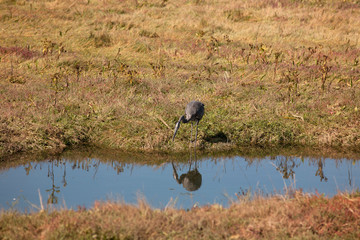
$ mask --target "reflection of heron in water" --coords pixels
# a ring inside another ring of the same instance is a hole
[[[195,169],[193,170],[191,170],[191,161],[190,164],[188,172],[181,175],[179,179],[174,163],[172,161],[173,171],[173,176],[177,183],[182,184],[185,189],[189,191],[194,191],[198,190],[201,186],[202,182],[202,176],[198,170],[195,161]]]
[[[196,147],[194,150],[194,168],[195,169],[191,170],[192,163],[191,154],[191,150],[190,152],[189,169],[187,173],[182,174],[179,179],[173,160],[171,163],[172,163],[173,171],[173,176],[177,183],[182,184],[185,189],[189,191],[194,191],[198,190],[201,186],[202,182],[202,176],[198,170],[197,168],[196,153]]]

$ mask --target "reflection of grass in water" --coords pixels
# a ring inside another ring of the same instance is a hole
[[[280,174],[283,180],[284,186],[285,195],[288,195],[294,193],[296,190],[296,182],[295,173],[293,169],[289,170],[292,172],[289,179],[289,174],[287,173],[287,169],[280,170],[278,165],[277,167],[273,162],[270,162],[270,163]],[[290,181],[290,185],[289,187],[286,183],[286,180],[288,180]],[[283,172],[285,170],[286,171],[285,173]]]
[[[29,162],[40,162],[44,160],[64,158],[70,161],[83,161],[88,160],[89,156],[99,160],[104,163],[112,162],[114,161],[128,163],[132,163],[148,165],[160,165],[168,162],[171,160],[181,163],[187,163],[189,160],[189,152],[185,151],[180,153],[168,152],[170,153],[144,152],[138,152],[126,151],[90,146],[83,146],[65,151],[61,154],[54,155],[43,153],[35,153],[31,154],[21,153],[15,154],[11,156],[5,157],[0,162],[0,170],[27,164]],[[297,147],[274,147],[270,148],[256,147],[239,147],[235,150],[229,151],[217,151],[213,152],[199,151],[197,153],[197,158],[199,161],[210,158],[215,160],[225,158],[230,158],[238,156],[243,157],[252,162],[255,162],[267,157],[286,156],[291,157],[298,156],[303,159],[308,157],[312,162],[325,157],[340,161],[343,159],[353,159],[353,164],[360,159],[360,156],[358,152],[346,151],[340,151],[335,149],[327,148]]]
[[[66,204],[64,199],[62,200],[62,204],[59,204],[59,202],[51,202],[52,197],[48,193],[47,201],[46,199],[44,204],[43,196],[41,194],[40,189],[38,189],[38,203],[34,202],[31,201],[21,194],[16,197],[13,198],[11,203],[7,202],[7,207],[8,205],[7,211],[20,211],[25,213],[43,211],[52,211],[56,210],[67,209]]]
[[[44,204],[44,200],[42,195],[40,191],[40,189],[38,189],[38,190],[39,203],[34,203],[24,198],[25,202],[31,207],[29,208],[26,207],[24,208],[25,212],[31,211],[29,212],[36,212],[38,211],[43,212],[45,211],[50,212],[58,210],[64,210],[68,209],[66,205],[65,199],[62,199],[61,205],[58,201],[58,198],[55,203],[55,201],[53,201],[53,196],[50,194],[47,195],[47,199]]]
[[[18,208],[18,206],[20,203],[21,199],[24,199],[25,201],[25,197],[23,195],[19,195],[19,196],[13,198],[11,202],[10,203],[8,202],[6,203],[8,207],[10,210],[14,210]]]
[[[140,151],[170,151],[187,149],[188,135],[183,130],[176,143],[170,142],[172,127],[188,101],[198,99],[205,103],[206,113],[199,127],[199,148],[226,149],[247,145],[266,146],[307,144],[355,147],[359,145],[358,119],[359,115],[359,45],[357,38],[359,31],[359,8],[356,1],[236,1],[192,1],[175,5],[167,1],[100,1],[76,2],[66,0],[55,3],[51,1],[0,1],[0,25],[8,31],[2,32],[0,51],[1,65],[0,120],[0,156],[23,151],[45,151],[58,152],[73,145],[88,144]]]

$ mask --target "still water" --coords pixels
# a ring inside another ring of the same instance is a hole
[[[137,204],[139,199],[145,199],[152,207],[161,208],[169,206],[188,209],[194,206],[199,206],[216,203],[226,207],[239,196],[259,194],[263,195],[284,193],[292,189],[301,189],[307,193],[317,193],[332,196],[339,191],[352,191],[360,188],[360,161],[353,159],[333,159],[326,157],[304,157],[276,155],[271,157],[267,156],[259,158],[236,156],[207,156],[189,160],[189,156],[184,156],[185,161],[164,158],[156,164],[149,164],[150,160],[134,161],[132,155],[116,159],[109,157],[104,158],[90,154],[87,158],[85,153],[78,157],[69,155],[41,161],[31,161],[19,166],[0,169],[0,209],[7,209],[14,208],[22,211],[37,210],[42,207],[74,208],[83,207],[90,208],[96,200],[104,201],[109,200]],[[159,157],[146,155],[148,159]],[[138,154],[137,159],[142,158]]]

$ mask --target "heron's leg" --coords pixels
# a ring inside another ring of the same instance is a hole
[[[188,161],[191,166],[192,161],[192,157],[191,144],[191,140],[189,144],[189,148],[190,152],[189,150],[190,156],[189,161]]]
[[[195,140],[195,144],[194,145],[196,149],[197,134],[198,132],[198,125],[199,121],[197,119],[196,124],[196,129]]]
[[[191,158],[189,164],[189,168],[188,173],[191,169],[192,162]]]
[[[190,144],[192,142],[192,138],[193,126],[193,122],[191,122],[191,133]]]

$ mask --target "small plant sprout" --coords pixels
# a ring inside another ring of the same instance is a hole
[[[331,60],[327,55],[323,55],[319,57],[318,63],[320,67],[321,77],[321,88],[324,92],[325,88],[325,84],[327,80],[328,76],[328,74],[330,71],[332,67],[333,66],[329,66],[329,61]]]

